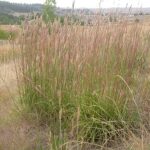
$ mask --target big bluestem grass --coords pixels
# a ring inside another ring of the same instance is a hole
[[[121,136],[125,136],[129,130],[137,129],[140,125],[141,117],[138,103],[136,97],[136,93],[138,86],[137,77],[140,72],[145,69],[149,45],[147,40],[143,31],[143,26],[139,24],[128,24],[128,22],[112,24],[98,24],[91,26],[82,26],[78,24],[68,24],[66,20],[63,25],[57,21],[46,26],[42,21],[38,20],[33,23],[25,23],[21,40],[22,51],[21,64],[22,83],[21,94],[21,103],[29,113],[36,115],[40,123],[49,125],[54,135],[58,135],[60,137],[67,135],[82,141],[90,141],[94,142],[98,141],[111,140]]]

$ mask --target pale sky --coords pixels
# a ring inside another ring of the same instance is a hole
[[[106,7],[104,8],[111,7],[127,7],[125,6],[131,7],[129,6],[136,7],[150,7],[150,0],[101,0],[102,1],[101,3],[101,7]],[[80,0],[76,0],[75,4],[75,8],[98,8],[99,6],[100,0]],[[59,7],[62,7],[69,8],[67,7],[71,8],[72,6],[72,4],[74,0],[56,0],[58,8]],[[44,3],[45,0],[1,0],[3,1],[7,1],[19,3]]]

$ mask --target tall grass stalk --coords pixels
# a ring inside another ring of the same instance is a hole
[[[146,62],[146,58],[148,51],[148,42],[145,38],[142,25],[138,24],[128,24],[127,22],[112,24],[101,24],[99,23],[93,26],[82,26],[79,24],[71,24],[66,21],[63,25],[57,21],[48,26],[45,25],[42,21],[38,20],[33,23],[25,23],[23,31],[23,35],[21,38],[22,51],[21,64],[21,68],[22,82],[23,86],[21,90],[21,103],[29,112],[38,116],[38,119],[41,124],[48,124],[52,130],[52,134],[59,137],[59,141],[64,141],[63,136],[64,137],[85,142],[104,142],[113,140],[118,137],[123,137],[127,135],[129,130],[138,129],[140,120],[140,114],[136,98],[136,92],[138,87],[137,76],[141,71],[145,69]]]

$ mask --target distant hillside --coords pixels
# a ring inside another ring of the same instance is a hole
[[[19,14],[35,12],[42,12],[43,6],[42,4],[28,4],[12,3],[8,2],[0,1],[0,13],[7,14],[11,14],[11,15],[15,14]],[[102,9],[102,12],[107,13],[116,12],[116,10],[120,13],[126,14],[130,13],[131,14],[141,13],[142,12],[144,14],[149,14],[150,12],[150,8],[106,8]],[[92,15],[98,12],[100,12],[99,9],[76,9],[74,10],[75,14],[81,14],[88,15],[92,14]],[[56,11],[57,15],[67,15],[71,13],[72,11],[72,9],[59,8],[58,7]]]
[[[23,19],[22,17],[17,17],[12,15],[1,13],[0,14],[0,24],[5,24],[3,25],[10,24],[20,24]]]
[[[41,12],[42,10],[42,5],[40,4],[24,4],[12,3],[1,1],[0,2],[0,13],[7,14],[20,13],[24,13],[37,12]]]
[[[33,15],[32,13],[41,13],[43,8],[43,5],[41,4],[28,4],[12,3],[8,2],[0,1],[0,24],[20,24],[23,19],[30,14],[31,19]],[[116,12],[120,14],[121,15],[128,15],[126,16],[133,15],[149,15],[150,13],[150,8],[104,8],[100,10],[98,9],[73,9],[75,10],[62,8],[57,8],[56,11],[57,16],[68,16],[72,15],[81,16],[82,14],[83,18],[93,18],[94,15],[97,15],[101,13],[101,15],[106,16],[113,14]]]
[[[21,22],[25,17],[25,16],[34,12],[41,13],[42,11],[43,5],[39,4],[24,4],[12,3],[8,2],[0,1],[0,24],[20,24]]]

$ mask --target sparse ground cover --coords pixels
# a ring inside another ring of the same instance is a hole
[[[0,29],[0,39],[4,39],[5,40],[9,38],[9,33],[6,32]]]
[[[7,61],[0,61],[0,149],[14,150],[18,149],[23,150],[29,149],[42,150],[55,150],[62,149],[67,150],[88,149],[90,150],[101,149],[150,150],[150,139],[149,135],[150,125],[149,118],[150,120],[150,98],[149,89],[150,85],[149,68],[149,50],[150,44],[149,26],[146,26],[146,34],[144,33],[145,29],[144,25],[134,24],[129,26],[126,24],[100,26],[82,27],[78,25],[62,25],[56,22],[48,28],[39,21],[37,24],[25,25],[24,31],[24,36],[20,38],[22,53],[17,56],[18,60],[12,61],[17,57],[9,57],[10,53],[14,56],[19,52],[11,45],[6,44],[0,47],[1,58],[5,57]],[[19,90],[17,85],[19,80]]]
[[[14,26],[6,25],[0,25],[0,63],[5,63],[13,60],[19,57],[19,53],[20,53],[19,49],[19,45],[17,41],[18,41],[17,36],[18,38],[18,34],[20,31],[20,27],[18,26],[12,25]]]
[[[20,54],[19,46],[15,46],[13,50],[13,45],[8,42],[10,41],[0,41],[1,45],[0,43],[1,47],[0,45],[0,63],[9,63],[9,62],[18,58],[19,58]]]
[[[4,56],[4,52],[6,49],[5,56],[8,58],[4,61],[0,61],[0,150],[25,150],[40,149],[41,145],[47,145],[48,143],[46,142],[48,138],[48,130],[47,128],[43,128],[37,125],[36,122],[26,118],[23,113],[22,114],[19,110],[17,101],[18,99],[18,91],[17,80],[16,71],[17,63],[15,58],[19,55],[10,58],[10,50],[12,55],[14,55],[12,51],[12,46],[8,45],[4,44],[6,45],[0,46],[1,50],[0,51],[0,56]],[[45,143],[47,144],[42,144]]]
[[[14,39],[16,35],[16,33],[12,31],[8,31],[1,29],[0,30],[0,40],[7,40]]]

